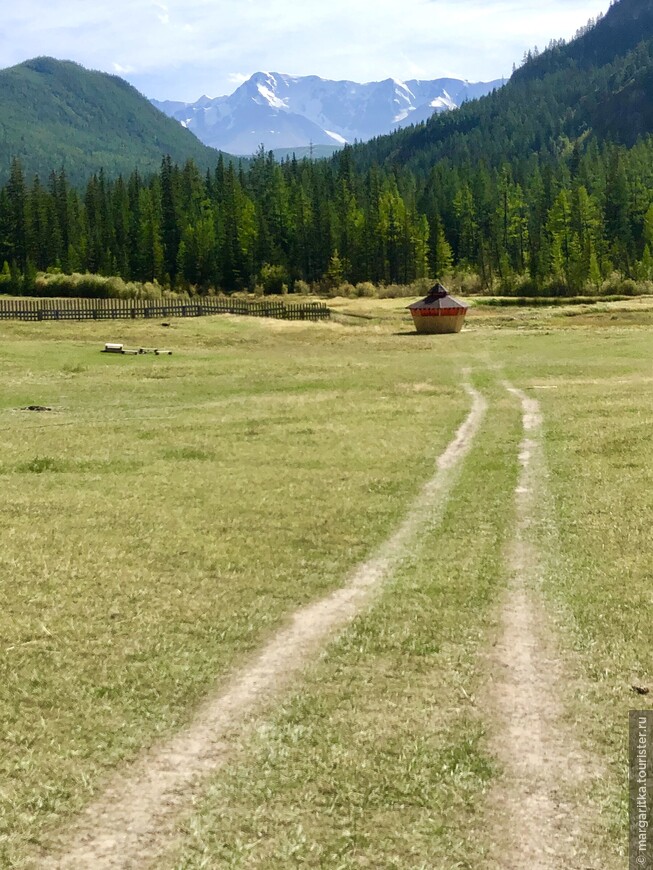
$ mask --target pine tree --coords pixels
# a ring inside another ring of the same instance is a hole
[[[27,198],[26,187],[22,167],[19,160],[14,159],[11,165],[10,176],[6,188],[6,216],[8,236],[4,243],[10,248],[8,259],[16,264],[19,270],[24,271],[27,261],[27,218],[26,214]]]
[[[181,239],[181,179],[178,167],[173,165],[169,154],[162,159],[160,175],[161,201],[161,243],[163,247],[163,266],[166,273],[174,280],[177,266],[178,247]],[[187,189],[186,196],[191,193]]]
[[[611,153],[606,180],[605,201],[605,227],[609,245],[610,255],[616,267],[622,272],[629,275],[633,261],[633,239],[630,218],[630,201],[628,181],[625,170],[623,157],[621,149],[614,148]]]
[[[432,241],[431,252],[431,268],[433,275],[441,279],[450,274],[452,270],[453,262],[453,251],[446,237],[441,221],[437,218],[435,224],[435,230],[431,229],[431,237]]]

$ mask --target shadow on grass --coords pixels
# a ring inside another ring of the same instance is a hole
[[[458,333],[419,333],[413,330],[404,330],[391,333],[394,336],[409,336],[409,337],[425,339],[432,338],[442,338],[448,336],[455,335]]]

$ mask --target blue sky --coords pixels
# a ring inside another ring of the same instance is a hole
[[[545,4],[505,0],[339,0],[211,0],[18,0],[2,10],[0,29],[0,67],[7,67],[37,55],[50,55],[123,76],[149,97],[193,101],[205,93],[212,97],[232,92],[238,84],[258,70],[369,82],[389,77],[433,79],[447,75],[481,82],[509,76],[514,62],[518,64],[525,50],[536,45],[542,49],[552,38],[570,38],[588,19],[608,10],[609,0],[552,0]]]

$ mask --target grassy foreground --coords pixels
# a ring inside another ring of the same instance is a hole
[[[624,852],[627,710],[652,704],[633,694],[630,684],[653,686],[653,648],[650,643],[651,575],[653,380],[650,349],[653,312],[642,301],[576,310],[480,310],[457,338],[415,338],[402,315],[404,300],[344,300],[342,324],[311,325],[220,319],[175,322],[167,331],[156,324],[0,324],[2,480],[0,574],[0,866],[23,867],[32,851],[91,798],[114,767],[189,719],[196,704],[300,605],[341,584],[348,571],[392,532],[469,406],[458,380],[465,366],[492,401],[490,411],[442,519],[392,579],[375,609],[360,617],[244,746],[232,766],[216,776],[163,867],[482,867],[483,835],[464,836],[498,767],[485,748],[486,714],[473,703],[493,602],[505,581],[503,549],[511,529],[520,412],[498,385],[503,374],[541,401],[544,417],[548,499],[541,505],[545,595],[555,616],[574,685],[560,688],[567,710],[607,773],[589,799],[610,850],[605,867],[617,867]],[[174,348],[173,357],[109,357],[98,353],[105,340]],[[19,411],[30,403],[51,406],[52,412]]]
[[[303,686],[270,721],[261,725],[246,746],[239,763],[214,780],[207,797],[185,828],[185,845],[164,866],[180,868],[278,868],[288,866],[332,868],[470,868],[482,866],[485,842],[467,836],[497,766],[484,747],[485,722],[475,700],[480,678],[477,660],[493,616],[493,603],[504,582],[503,551],[510,536],[520,428],[519,414],[502,390],[491,389],[494,404],[441,518],[423,524],[423,535],[371,611],[362,615],[308,672]]]
[[[0,410],[3,549],[0,554],[1,717],[2,721],[0,865],[20,866],[31,845],[89,799],[110,769],[187,719],[198,701],[302,603],[341,583],[346,572],[391,532],[468,408],[469,400],[458,385],[457,365],[436,359],[432,348],[377,335],[362,344],[343,326],[320,327],[225,319],[176,322],[167,331],[155,324],[3,325],[0,357],[4,390]],[[173,357],[111,357],[98,352],[112,338],[134,345],[174,347]],[[20,411],[28,405],[48,405],[52,412]]]
[[[653,372],[650,355],[649,308],[640,321],[630,307],[614,305],[591,313],[508,311],[505,318],[482,316],[459,339],[465,360],[487,371],[485,389],[493,401],[480,441],[467,462],[442,524],[432,531],[387,588],[381,602],[353,626],[306,675],[306,684],[243,746],[237,763],[213,779],[206,797],[183,826],[181,843],[161,866],[182,870],[214,867],[475,868],[483,865],[489,843],[481,821],[485,795],[501,770],[487,750],[486,731],[493,725],[475,701],[483,676],[482,653],[493,628],[493,602],[505,582],[505,548],[514,520],[512,497],[519,430],[518,409],[502,398],[496,383],[506,376],[539,400],[543,410],[547,477],[537,519],[544,589],[570,679],[559,689],[566,716],[603,775],[579,801],[588,811],[587,831],[600,837],[604,868],[621,868],[627,851],[627,710],[652,706],[649,700],[633,694],[631,684],[653,687],[653,649],[649,641],[653,586],[651,548],[653,454],[648,447],[653,426]],[[392,323],[400,309],[391,301],[377,309],[360,307],[378,323]]]
[[[653,603],[653,550],[650,531],[653,526],[653,449],[653,369],[650,328],[640,328],[629,318],[612,319],[595,332],[584,327],[568,335],[533,336],[527,355],[522,349],[509,360],[510,373],[530,384],[543,409],[547,434],[548,498],[540,507],[541,545],[545,557],[543,588],[561,635],[561,647],[568,652],[573,683],[567,688],[569,713],[591,756],[596,756],[604,769],[604,776],[592,785],[589,802],[606,842],[606,867],[622,867],[627,856],[627,710],[652,708],[651,694],[642,697],[633,691],[633,685],[653,690],[653,645],[650,641]]]

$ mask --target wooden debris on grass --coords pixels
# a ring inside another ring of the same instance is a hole
[[[142,348],[126,349],[123,344],[113,343],[106,343],[102,352],[107,353],[117,353],[123,355],[135,355],[148,354],[150,353],[156,355],[172,355],[172,350],[155,348]]]

